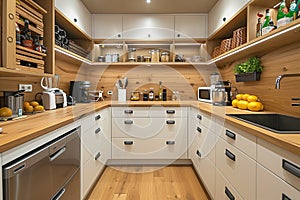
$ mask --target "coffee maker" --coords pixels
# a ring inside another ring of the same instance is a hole
[[[70,88],[69,92],[72,97],[77,101],[75,102],[82,103],[90,103],[91,101],[89,97],[89,93],[90,83],[89,81],[70,81]]]

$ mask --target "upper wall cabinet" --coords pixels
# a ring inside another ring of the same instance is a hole
[[[116,14],[93,14],[92,17],[92,38],[97,39],[122,39],[122,15]]]
[[[174,16],[170,15],[141,15],[137,14],[135,15],[124,15],[123,18],[123,39],[130,40],[160,40],[173,39],[174,37]]]
[[[249,2],[251,0],[219,0],[215,5],[210,11],[208,17],[208,32],[209,36],[211,35],[219,28],[228,20],[237,13],[238,9],[239,10]]]
[[[200,15],[193,14],[195,15],[179,15],[175,16],[175,40],[185,39],[189,38],[198,39],[203,39],[207,38],[207,15],[203,14],[198,14]]]
[[[92,18],[90,13],[84,5],[81,0],[56,0],[55,3],[56,8],[60,10],[68,19],[74,23],[87,34],[90,36],[92,35]]]

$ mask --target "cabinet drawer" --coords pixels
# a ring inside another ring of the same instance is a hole
[[[227,125],[226,123],[225,128],[222,129],[222,133],[220,136],[226,141],[235,147],[255,160],[256,160],[256,136],[249,134],[235,127],[228,124]]]
[[[257,165],[257,200],[273,199],[288,200],[292,200],[299,199],[300,195],[300,192],[296,189],[271,172],[262,166],[258,164]]]
[[[91,128],[96,125],[96,124],[101,125],[101,124],[104,120],[106,124],[107,121],[110,117],[109,113],[109,109],[105,109],[98,112],[93,113],[82,119],[82,130],[86,130]]]
[[[220,137],[216,146],[216,166],[220,171],[244,199],[248,199],[251,200],[255,199],[256,189],[256,162],[252,159],[236,148],[225,141]]]
[[[112,118],[112,137],[121,137],[126,138],[130,137],[147,139],[148,138],[175,138],[177,134],[182,134],[186,135],[187,129],[187,118],[178,118],[174,119],[160,118]]]
[[[183,117],[187,117],[187,107],[166,107],[154,106],[149,108],[149,116],[152,117],[165,117],[170,118]]]
[[[151,107],[112,107],[112,117],[114,118],[131,117],[148,117],[149,115],[149,108]]]
[[[186,152],[187,148],[187,141],[186,136],[182,135],[178,135],[176,139],[159,138],[145,139],[147,140],[132,138],[112,138],[112,159],[177,159],[182,158],[184,159],[188,157]]]
[[[265,141],[261,139],[258,139],[257,152],[257,162],[259,163],[290,184],[294,187],[300,190],[300,157],[297,155],[280,148]]]
[[[216,172],[216,184],[215,199],[218,200],[243,200],[243,199],[235,189],[224,176],[222,176],[220,172],[217,169]],[[254,200],[255,198],[251,199]],[[244,181],[246,181],[245,179]]]
[[[207,128],[211,128],[209,129],[214,130],[214,124],[212,119],[211,116],[205,113],[199,111],[199,109],[191,108],[190,113],[190,118],[191,120],[195,120],[200,124],[207,127]]]

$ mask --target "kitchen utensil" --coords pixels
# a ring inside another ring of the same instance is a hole
[[[122,89],[123,89],[123,84],[122,80],[119,79],[118,82],[119,88]]]
[[[124,79],[124,87],[122,88],[126,89],[128,85],[128,78],[126,76]]]

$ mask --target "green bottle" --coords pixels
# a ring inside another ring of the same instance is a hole
[[[270,18],[271,20],[270,14],[270,10],[268,9],[266,9],[266,13],[264,22],[262,26],[262,28],[264,28],[268,26],[269,26]]]
[[[285,17],[286,17],[286,16],[288,13],[288,9],[287,9],[285,0],[282,0],[281,5],[280,3],[280,7],[278,11],[277,17],[277,21]]]
[[[291,20],[295,20],[296,19],[297,5],[295,0],[294,0],[291,2],[290,9],[288,15],[289,18],[291,18]]]

